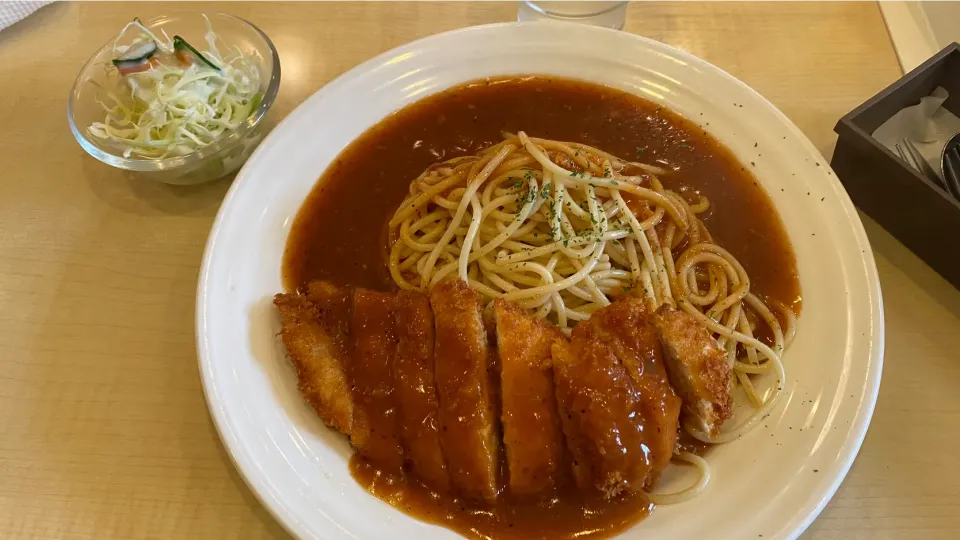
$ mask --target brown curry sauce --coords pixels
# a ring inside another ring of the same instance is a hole
[[[679,168],[661,179],[668,189],[694,189],[711,200],[711,208],[703,219],[717,243],[732,252],[750,275],[753,293],[789,305],[798,313],[801,306],[799,283],[792,248],[771,201],[752,174],[698,124],[634,95],[589,83],[535,76],[476,81],[436,94],[398,111],[365,132],[336,158],[303,204],[291,229],[283,261],[283,278],[286,289],[295,290],[311,280],[326,279],[339,286],[360,286],[383,291],[396,290],[385,264],[385,225],[407,192],[409,183],[431,164],[479,150],[500,141],[502,132],[526,131],[531,136],[586,143],[626,159]],[[611,536],[644,518],[652,508],[644,496],[636,496],[607,501],[571,489],[534,501],[502,496],[493,507],[470,503],[454,497],[437,495],[414,479],[379,470],[355,455],[351,460],[352,475],[373,494],[409,514],[475,538],[574,538]],[[681,444],[694,451],[704,448],[681,436]]]

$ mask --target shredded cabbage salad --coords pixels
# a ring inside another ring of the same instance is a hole
[[[176,35],[171,40],[162,29],[163,40],[148,29],[137,19],[127,24],[114,42],[113,53],[118,79],[116,89],[101,88],[107,102],[97,99],[107,114],[104,121],[92,123],[88,128],[90,135],[121,150],[125,158],[132,156],[153,159],[184,155],[208,145],[242,124],[260,104],[260,75],[255,63],[238,48],[226,46],[214,32],[209,19],[204,15],[206,26],[205,40],[207,49],[201,52]],[[221,54],[217,42],[226,50]]]

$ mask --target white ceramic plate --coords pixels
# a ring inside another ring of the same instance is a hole
[[[626,33],[559,23],[516,23],[464,29],[411,43],[360,65],[315,93],[278,126],[240,171],[217,217],[206,249],[198,292],[197,334],[200,367],[209,408],[227,448],[251,488],[284,526],[301,538],[414,538],[425,540],[458,537],[451,531],[412,519],[366,493],[348,474],[349,448],[344,438],[328,431],[296,392],[294,375],[275,336],[279,326],[271,304],[272,295],[281,290],[281,260],[287,234],[300,205],[326,167],[347,144],[386,115],[422,97],[471,79],[508,74],[551,74],[590,81],[635,93],[698,121],[708,122],[710,133],[731,148],[743,163],[750,163],[778,209],[796,252],[804,302],[796,340],[784,357],[789,378],[786,394],[764,425],[735,442],[715,448],[709,456],[716,477],[705,494],[683,505],[658,508],[648,519],[623,534],[623,538],[760,538],[794,538],[813,520],[839,486],[864,438],[877,395],[882,365],[883,329],[880,289],[870,247],[853,205],[822,157],[798,129],[770,103],[725,72],[684,52]]]

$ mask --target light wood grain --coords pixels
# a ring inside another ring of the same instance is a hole
[[[402,4],[82,4],[54,4],[0,33],[0,435],[0,538],[70,539],[283,538],[285,534],[240,480],[219,442],[205,407],[197,372],[193,330],[194,298],[198,269],[207,233],[229,180],[192,188],[174,188],[136,182],[86,156],[68,133],[65,115],[66,97],[74,77],[87,56],[133,16],[221,10],[252,20],[273,38],[283,60],[283,83],[271,120],[275,122],[322,85],[362,61],[402,43],[445,30],[515,18],[516,3]],[[951,539],[960,537],[960,470],[953,466],[960,439],[960,295],[876,225],[866,220],[881,274],[887,321],[887,355],[881,395],[869,434],[851,474],[804,539]],[[778,105],[828,156],[834,144],[833,126],[838,118],[901,74],[875,3],[682,4],[632,4],[626,29],[683,48],[736,75]]]

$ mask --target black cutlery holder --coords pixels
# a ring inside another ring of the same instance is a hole
[[[840,119],[835,128],[838,138],[831,165],[855,204],[956,287],[960,289],[960,249],[953,249],[952,234],[960,231],[960,202],[943,189],[912,168],[872,137],[873,131],[901,109],[919,103],[920,99],[930,94],[940,85],[951,94],[943,107],[960,117],[960,44],[954,43]]]

